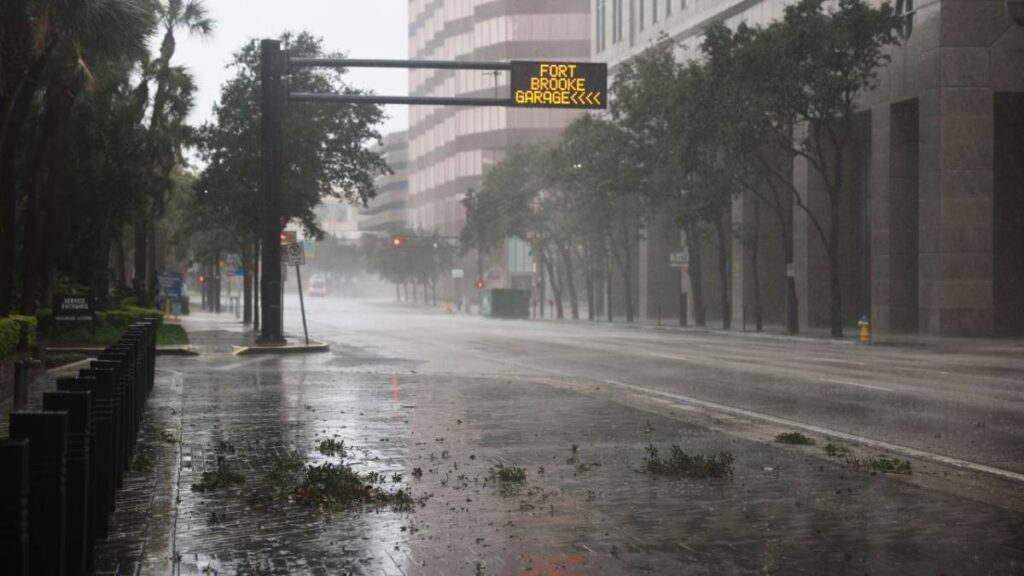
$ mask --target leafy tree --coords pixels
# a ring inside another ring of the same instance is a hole
[[[382,120],[382,109],[377,105],[326,106],[304,103],[291,103],[283,117],[282,227],[292,220],[299,220],[309,237],[323,238],[314,210],[324,197],[342,198],[353,203],[363,203],[375,196],[374,178],[389,170],[381,156],[368,148],[366,143],[381,140],[375,126]],[[238,51],[231,66],[236,75],[223,86],[214,121],[201,128],[199,149],[206,166],[197,183],[196,221],[206,218],[216,221],[214,225],[237,237],[239,245],[257,246],[261,219],[260,174],[260,128],[259,51],[252,41]],[[289,75],[290,90],[298,92],[340,93],[361,93],[344,81],[345,70],[301,69]],[[295,55],[324,56],[323,41],[304,32],[282,35],[282,44]],[[257,250],[245,250],[254,256]]]
[[[633,250],[639,240],[640,230],[644,223],[646,206],[641,194],[646,164],[636,139],[614,122],[591,116],[585,116],[567,126],[560,143],[560,155],[564,160],[559,172],[571,180],[565,185],[571,193],[563,208],[574,216],[577,231],[599,231],[604,245],[603,252],[613,261],[623,280],[627,322],[634,321],[633,268]],[[611,277],[609,272],[606,283],[607,291],[608,320],[612,318]],[[605,266],[610,273],[611,266]]]
[[[757,32],[754,41],[748,43],[744,55],[759,63],[772,62],[772,68],[757,70],[748,64],[744,70],[754,73],[748,86],[764,98],[761,109],[772,126],[795,125],[794,138],[777,142],[784,153],[801,157],[821,178],[828,205],[825,213],[814,209],[803,195],[794,189],[794,203],[806,214],[828,254],[830,297],[830,326],[833,337],[843,336],[843,311],[840,276],[839,245],[847,159],[844,153],[853,136],[854,115],[859,95],[875,87],[878,69],[890,61],[888,47],[898,42],[897,34],[901,21],[887,2],[876,8],[863,0],[839,0],[834,4],[819,0],[801,0],[785,9],[783,19]]]

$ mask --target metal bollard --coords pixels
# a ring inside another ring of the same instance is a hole
[[[106,538],[108,534],[109,511],[113,508],[115,492],[114,431],[112,412],[112,390],[109,382],[96,380],[95,378],[62,378],[57,380],[57,389],[61,391],[87,391],[91,393],[93,413],[93,433],[90,446],[90,503],[94,538]]]
[[[91,532],[88,528],[90,522],[89,511],[89,483],[91,423],[91,396],[89,392],[46,392],[43,396],[43,408],[47,411],[65,411],[68,415],[68,441],[66,455],[66,491],[65,574],[69,576],[83,576],[86,572],[87,550],[91,543],[89,537]]]
[[[126,394],[123,383],[119,382],[114,371],[107,368],[90,369],[79,370],[79,378],[92,378],[110,390],[109,401],[109,408],[112,433],[110,448],[113,461],[113,474],[111,478],[113,486],[110,496],[110,511],[114,511],[114,494],[122,485],[122,477],[128,463],[128,450]]]
[[[58,576],[64,574],[65,528],[65,457],[68,439],[68,418],[66,412],[15,412],[10,415],[10,438],[30,440],[32,448],[30,452],[29,537],[30,560],[33,575]]]
[[[30,380],[29,373],[33,364],[28,360],[21,360],[14,363],[14,381],[13,410],[23,409],[27,403],[30,384]]]
[[[26,440],[11,440],[6,442],[0,442],[0,470],[5,471],[0,476],[0,573],[16,576],[26,576],[30,575],[29,520],[30,451],[30,442]]]

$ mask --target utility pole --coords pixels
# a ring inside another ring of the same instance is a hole
[[[263,209],[261,244],[262,269],[261,284],[262,307],[260,311],[262,319],[260,341],[266,344],[284,343],[282,328],[282,293],[280,248],[281,218],[280,196],[281,180],[281,155],[282,117],[285,96],[282,83],[282,75],[287,64],[286,54],[281,51],[280,42],[276,40],[261,40],[261,47],[261,174]]]

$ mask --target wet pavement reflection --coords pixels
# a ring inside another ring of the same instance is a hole
[[[157,407],[162,410],[145,441],[158,448],[150,475],[177,475],[174,510],[149,522],[173,524],[173,568],[177,574],[916,574],[1019,574],[1024,568],[1024,517],[1018,512],[914,484],[905,477],[859,470],[823,454],[822,446],[782,446],[712,430],[679,409],[649,409],[616,401],[593,386],[571,389],[536,378],[426,371],[419,362],[348,344],[335,346],[332,353],[306,356],[237,357],[226,353],[237,333],[193,323],[190,336],[204,354],[195,358],[162,358]],[[310,464],[345,462],[361,475],[381,474],[380,490],[408,489],[415,500],[411,512],[370,504],[328,513],[278,497],[273,471],[281,458],[300,451]],[[674,444],[691,454],[732,453],[736,463],[731,477],[695,479],[658,478],[642,472],[649,444],[666,451]],[[129,573],[133,549],[145,567],[158,565],[158,541],[106,551],[113,572]],[[244,481],[201,493],[190,488],[221,468],[240,474]],[[316,447],[327,438],[345,443],[345,458],[322,454]],[[523,481],[506,482],[494,472],[502,467],[524,471]],[[166,497],[159,482],[150,482],[151,501]]]

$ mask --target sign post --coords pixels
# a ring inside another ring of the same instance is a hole
[[[52,331],[56,334],[56,327],[59,322],[90,322],[94,336],[96,329],[94,302],[92,298],[84,295],[68,294],[54,295],[52,308],[53,318]]]
[[[288,263],[295,266],[297,286],[300,302],[300,308],[302,317],[305,343],[308,347],[309,344],[308,331],[305,311],[304,306],[304,297],[301,279],[300,266],[305,264],[305,254],[303,244],[296,242],[289,243],[286,250]]]
[[[679,252],[670,253],[670,267],[675,268],[679,268],[688,267],[690,262],[689,249],[685,248]],[[680,292],[680,314],[679,318],[680,326],[686,327],[688,323],[688,316],[687,312],[688,304],[688,294],[685,292]]]

